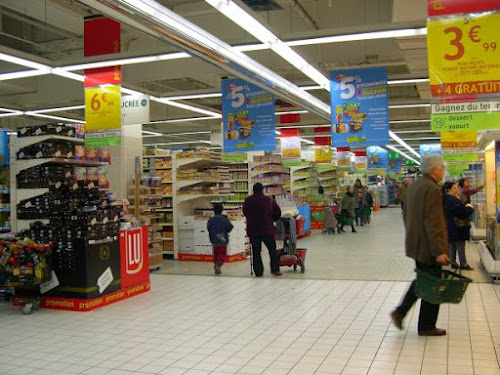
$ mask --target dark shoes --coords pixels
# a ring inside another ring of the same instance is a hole
[[[395,310],[390,314],[393,323],[397,328],[401,330],[403,329],[402,325],[403,317],[397,310]]]
[[[473,268],[468,265],[464,266],[459,267],[463,270],[466,270],[470,271],[474,270]]]
[[[418,334],[420,336],[445,336],[446,334],[446,330],[438,328],[434,328],[434,329],[423,331],[419,331]]]
[[[452,269],[457,269],[460,267],[455,263],[450,263]]]
[[[282,272],[278,271],[276,272],[271,273],[275,276],[282,276]]]
[[[357,232],[353,227],[352,232],[353,233],[357,233]]]
[[[216,275],[220,275],[222,273],[221,269],[221,265],[219,264],[215,264],[214,266],[214,270]]]

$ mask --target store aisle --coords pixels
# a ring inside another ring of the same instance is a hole
[[[373,280],[408,281],[414,278],[414,262],[405,256],[404,245],[404,229],[400,208],[386,208],[372,214],[372,223],[362,227],[357,227],[358,233],[351,233],[349,228],[345,228],[346,232],[342,234],[322,235],[320,231],[314,231],[310,237],[299,240],[299,247],[307,248],[306,265],[306,272],[302,274],[287,267],[282,268],[285,278],[349,280]],[[213,275],[213,265],[209,263],[197,262],[181,262],[165,260],[163,268],[158,272],[170,274]],[[481,264],[476,249],[476,245],[468,243],[467,248],[469,263],[476,270],[465,274],[476,282],[490,282]],[[248,261],[225,264],[222,271],[224,276],[242,276],[246,277],[250,275],[250,267]],[[267,250],[263,248],[264,264],[266,268],[266,276],[270,278]]]
[[[416,314],[411,310],[405,331],[398,331],[390,323],[388,314],[398,302],[407,285],[403,282],[375,281],[261,279],[193,276],[153,275],[151,292],[89,313],[67,312],[43,309],[25,317],[18,309],[7,304],[0,304],[0,352],[0,374],[73,375],[143,375],[147,374],[186,375],[262,374],[267,375],[425,375],[456,374],[498,375],[500,354],[500,286],[489,284],[474,284],[469,287],[465,298],[460,305],[443,305],[438,326],[448,329],[448,337],[419,337],[416,332]]]

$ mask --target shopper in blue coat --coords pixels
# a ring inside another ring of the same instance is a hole
[[[459,194],[460,190],[457,184],[453,182],[447,182],[443,184],[442,190],[442,194],[450,246],[450,263],[453,269],[460,268],[464,270],[474,270],[467,263],[465,252],[465,242],[470,239],[470,231],[469,227],[458,228],[454,218],[465,220],[468,220],[473,211],[472,205],[466,204],[460,199]],[[456,257],[457,251],[460,265],[456,264]]]

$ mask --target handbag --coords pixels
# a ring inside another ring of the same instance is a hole
[[[471,228],[471,221],[467,218],[463,218],[453,217],[453,222],[455,226],[458,230],[466,230]]]

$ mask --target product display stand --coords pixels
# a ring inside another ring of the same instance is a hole
[[[11,212],[9,176],[9,166],[5,165],[6,166],[0,166],[0,233],[11,232]]]
[[[271,155],[267,156],[254,156],[254,160],[251,164],[251,180],[252,185],[258,182],[264,186],[264,192],[266,195],[275,196],[283,195],[287,193],[286,185],[290,184],[290,168],[283,166],[280,155]]]
[[[128,196],[133,208],[135,217],[145,223],[147,227],[148,246],[149,256],[149,266],[150,270],[160,269],[163,263],[161,227],[158,222],[163,218],[156,210],[162,208],[162,196],[157,193],[163,188],[160,186],[151,186],[144,184],[140,174],[136,174],[134,180],[134,184],[129,187],[134,193]]]
[[[231,177],[232,183],[232,194],[225,202],[225,210],[233,207],[241,207],[243,202],[250,192],[251,189],[249,175],[249,167],[248,163],[233,163],[229,165],[229,172]]]
[[[479,241],[478,250],[483,266],[495,282],[500,281],[500,224],[498,219],[500,215],[497,192],[500,185],[500,163],[496,162],[500,159],[500,132],[493,132],[484,134],[479,143],[481,149],[485,149],[485,179],[486,185],[485,189],[486,201],[486,241]]]
[[[308,163],[309,164],[298,166],[291,166],[291,192],[293,196],[298,197],[306,196],[317,195],[320,182],[318,178],[318,173],[316,169],[314,164]]]
[[[316,165],[316,169],[318,172],[318,177],[320,185],[323,186],[325,195],[333,196],[339,193],[339,181],[336,167],[329,165]]]
[[[173,226],[174,218],[176,214],[176,208],[173,204],[173,181],[174,177],[173,168],[173,161],[176,155],[170,154],[159,154],[159,152],[165,152],[165,150],[161,150],[146,148],[144,157],[144,172],[149,175],[160,180],[161,190],[156,191],[162,198],[160,206],[153,209],[162,218],[157,222],[160,229],[160,235],[159,242],[161,245],[163,255],[174,257],[174,246],[175,240]]]

